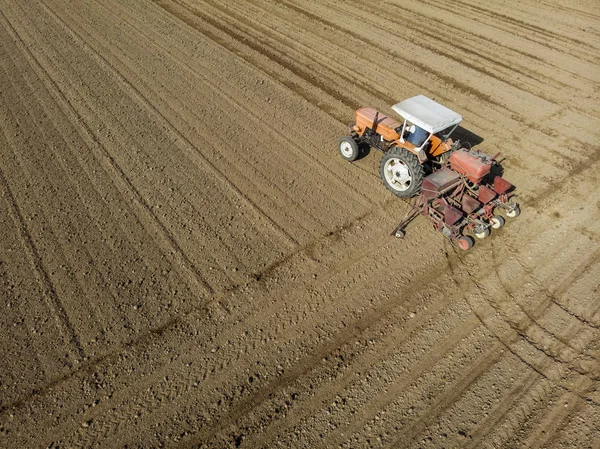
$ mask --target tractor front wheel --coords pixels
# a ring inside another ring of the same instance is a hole
[[[383,182],[388,189],[397,196],[407,198],[415,196],[420,192],[424,174],[423,166],[419,162],[418,157],[403,148],[397,147],[393,147],[382,156],[380,163],[380,175]]]
[[[346,136],[339,140],[338,148],[339,152],[343,159],[350,162],[357,160],[360,155],[360,151],[359,146],[355,139],[350,136]]]

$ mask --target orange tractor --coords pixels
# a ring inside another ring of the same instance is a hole
[[[495,210],[503,210],[508,218],[514,218],[520,214],[519,206],[513,200],[513,185],[493,172],[492,168],[497,164],[497,156],[491,157],[477,151],[460,148],[460,142],[453,142],[450,136],[463,119],[459,114],[420,94],[391,107],[404,119],[402,123],[391,119],[372,108],[364,107],[356,110],[356,120],[350,126],[350,135],[340,139],[338,148],[341,156],[348,161],[354,161],[360,157],[362,147],[366,145],[384,151],[380,163],[380,176],[387,188],[397,196],[406,198],[418,196],[413,207],[392,234],[403,238],[406,225],[420,213],[428,217],[433,223],[435,229],[441,232],[461,249],[468,250],[473,246],[474,240],[470,234],[478,238],[486,238],[490,233],[490,228],[498,229],[506,223],[503,217],[495,214]]]

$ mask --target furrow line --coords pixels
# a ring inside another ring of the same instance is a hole
[[[484,300],[489,296],[479,281],[475,281],[472,274],[468,275],[467,288],[474,287],[479,293],[479,302],[469,298],[472,310],[476,311],[483,307],[489,317],[494,317],[496,312],[508,318],[502,319],[502,324],[510,326],[507,332],[501,326],[500,330],[491,322],[495,320],[480,317],[484,325],[505,347],[509,351],[522,362],[558,387],[574,394],[587,401],[595,402],[593,398],[579,391],[573,390],[568,386],[558,381],[555,375],[550,372],[557,367],[568,372],[579,374],[584,378],[591,379],[588,372],[580,372],[572,366],[571,361],[562,359],[548,350],[527,334],[533,326],[540,326],[537,322],[547,311],[551,302],[546,295],[536,305],[529,314],[516,321],[504,313],[502,307],[495,302]],[[523,339],[532,348],[544,355],[541,364],[526,359],[513,345]],[[579,336],[579,341],[582,339],[580,335],[584,330],[578,320],[564,331],[571,341],[576,341],[575,337]],[[503,300],[508,304],[516,301],[509,291],[505,291]],[[469,271],[467,267],[462,267],[463,270]],[[550,360],[555,363],[549,364]]]
[[[156,117],[169,129],[172,134],[185,143],[186,147],[192,151],[196,156],[200,158],[205,166],[212,171],[219,181],[227,185],[242,199],[253,209],[268,220],[273,227],[277,229],[292,242],[295,242],[294,238],[291,236],[268,216],[258,205],[249,198],[236,186],[209,160],[205,157],[197,147],[185,136],[145,97],[143,93],[118,71],[106,58],[90,45],[76,32],[71,28],[48,6],[44,0],[40,0],[47,12],[59,23],[73,34],[76,39],[80,41],[84,48],[86,49],[119,80],[123,87],[128,91],[136,98]],[[170,236],[169,232],[150,209],[149,211],[158,221],[159,226],[165,230]],[[172,235],[169,239],[176,243]],[[182,253],[183,257],[187,259],[186,255]],[[122,168],[118,168],[122,173]],[[213,290],[209,285],[209,290]]]
[[[595,14],[591,12],[589,8],[583,9],[576,9],[575,6],[577,5],[570,5],[566,6],[561,4],[554,4],[546,2],[540,2],[545,6],[559,11],[563,14],[570,16],[576,15],[583,19],[594,19],[599,22],[600,18],[600,14]],[[587,31],[593,34],[600,36],[600,34],[593,29],[590,29],[585,31]]]
[[[336,83],[330,75],[326,81],[321,81],[322,77],[318,77],[311,72],[293,63],[288,53],[279,53],[269,45],[264,36],[260,37],[256,34],[254,40],[249,39],[246,34],[238,31],[227,22],[232,19],[230,10],[226,20],[222,17],[210,16],[204,12],[216,7],[214,3],[201,8],[192,5],[179,0],[171,0],[202,21],[230,37],[234,41],[240,43],[277,64],[298,77],[310,85],[314,86],[335,100],[352,109],[361,107],[355,98],[344,94],[329,86]],[[185,22],[231,52],[243,58],[243,56],[232,44],[212,33],[206,34],[206,30],[200,30],[196,24],[191,24],[184,16],[168,6],[164,0],[153,0],[159,6]],[[275,79],[317,107],[323,101],[319,98],[308,98],[301,94],[304,92],[290,85],[286,78],[277,75],[271,72],[265,72],[270,76],[275,76]],[[326,109],[320,109],[340,123],[344,124],[348,121],[346,115],[334,114]],[[243,59],[258,70],[265,71],[262,67],[258,65],[250,56]],[[365,86],[366,89],[377,95],[371,87]],[[267,32],[266,36],[272,37],[272,32]]]
[[[72,191],[76,192],[80,204],[85,205],[84,196],[72,175],[67,168],[63,159],[56,153],[48,154],[42,149],[34,154],[36,158],[41,154],[58,163],[63,172],[55,176],[48,170],[51,165],[39,161],[33,165],[38,167],[43,179],[47,181],[55,199],[61,205],[58,210],[67,210],[65,203],[59,198],[60,188],[65,175],[72,187]],[[67,223],[65,227],[69,231],[66,237],[57,237],[56,240],[62,248],[60,252],[64,258],[71,266],[76,267],[76,261],[72,261],[74,257],[82,257],[81,255],[76,256],[70,248],[73,244],[70,236],[77,235],[83,242],[83,226],[69,216],[64,215],[63,218]],[[10,76],[5,70],[7,82],[13,86],[13,92],[17,92],[19,99],[18,104],[23,105],[29,113],[34,111],[37,104],[46,107],[38,94],[39,90],[23,77],[23,81],[27,83],[32,96],[24,96],[21,89],[15,84],[15,75]],[[86,299],[88,304],[92,306],[94,302],[90,296],[85,281],[78,270],[74,270],[72,278],[78,286],[77,295]],[[46,141],[51,142],[53,137],[52,132],[61,133],[56,126],[49,130],[44,129],[47,125],[44,121],[37,125],[30,121],[28,125],[37,130],[31,134],[38,134]],[[91,262],[98,260],[90,253],[89,249],[82,245],[78,245],[83,254],[83,258]],[[103,322],[102,316],[97,307],[93,307],[96,312],[93,322]],[[25,171],[24,165],[18,151],[13,151],[15,158]],[[73,153],[70,143],[61,136],[62,144]],[[106,281],[104,274],[98,271],[105,285],[109,285]],[[113,299],[117,297],[115,290],[109,287]],[[20,73],[19,68],[14,64],[14,73]],[[33,104],[28,104],[32,97],[36,97]],[[51,112],[47,111],[49,117],[54,120]],[[87,219],[93,222],[92,217],[88,215]],[[28,175],[33,179],[37,179],[37,176]],[[55,181],[61,179],[61,184]],[[44,203],[42,200],[37,203]]]
[[[386,310],[385,314],[380,314],[375,320],[369,319],[364,323],[357,324],[350,328],[341,330],[336,337],[312,353],[306,360],[287,371],[277,380],[276,384],[259,391],[251,397],[240,401],[235,408],[231,409],[219,419],[217,428],[203,428],[191,438],[183,441],[179,447],[187,447],[213,441],[221,429],[227,429],[236,422],[273,396],[277,392],[290,385],[316,368],[324,357],[335,352],[340,346],[358,338],[378,321],[391,312]],[[478,320],[471,318],[451,339],[446,341],[440,348],[440,352],[448,350],[480,324]],[[429,368],[434,361],[439,359],[438,354],[425,357],[411,372],[411,382],[421,374],[424,370]]]
[[[474,96],[487,105],[494,105],[497,112],[503,115],[507,115],[517,122],[546,135],[552,138],[556,135],[555,131],[525,117],[520,112],[511,110],[510,108],[486,94],[437,70],[432,68],[421,62],[408,57],[399,53],[393,49],[389,49],[383,57],[389,59],[390,55],[397,59],[405,62],[405,67],[419,70],[421,74],[425,73],[431,75],[445,84],[452,86],[452,92],[460,92],[467,96]],[[314,14],[309,11],[286,0],[282,0],[282,3],[297,12],[319,22],[355,39],[358,44],[352,49],[361,48],[366,42],[373,49],[379,49],[381,44],[365,36],[360,35],[357,31],[347,29],[331,20]],[[496,123],[487,115],[483,115],[479,112],[464,105],[463,110],[489,124]],[[380,61],[372,59],[373,51],[368,54],[360,55],[364,59],[377,66],[389,73],[389,66],[380,66]],[[437,90],[436,97],[441,98],[449,104],[454,102],[446,94]],[[380,98],[388,105],[394,103],[398,100],[388,96]],[[348,15],[355,15],[358,22],[363,22],[365,18],[354,11],[348,11]],[[431,86],[420,86],[422,93],[430,90]],[[415,83],[414,78],[406,77],[404,82]],[[332,44],[337,45],[325,35],[323,39],[331,41]],[[366,84],[373,84],[373,80],[368,80]],[[393,73],[392,76],[402,76],[401,74]],[[338,71],[346,72],[348,68]],[[557,156],[565,157],[557,152]],[[581,145],[586,145],[582,142],[577,142]],[[547,150],[552,152],[552,147]],[[539,145],[539,141],[535,143]]]
[[[533,389],[542,378],[536,371],[530,371],[525,380],[515,385],[504,395],[504,399],[495,406],[493,410],[483,421],[479,422],[476,431],[469,434],[470,440],[464,444],[463,449],[479,449],[484,447],[484,442],[489,442],[489,436],[491,429],[502,429],[501,423],[506,420],[507,415],[512,414],[516,403],[523,404],[527,402],[527,399]]]
[[[521,38],[532,41],[557,50],[564,51],[564,49],[549,43],[559,41],[565,45],[569,44],[575,47],[569,47],[570,51],[574,48],[581,49],[590,47],[589,43],[573,38],[555,33],[549,30],[491,10],[487,8],[482,7],[463,2],[460,4],[454,0],[448,0],[453,7],[436,4],[434,6],[452,12],[459,10],[469,9],[479,15],[485,17],[488,25],[495,28],[504,29],[510,32],[517,32]],[[598,58],[596,55],[580,51],[582,59],[592,63],[596,63]],[[502,20],[502,23],[506,24],[504,28],[498,25],[498,19]],[[424,2],[433,6],[430,0],[424,0]],[[523,33],[522,30],[528,31],[530,33]]]
[[[452,347],[482,324],[478,317],[471,315],[466,322],[461,325],[453,335],[452,339],[446,341],[438,347],[439,351],[428,355],[418,362],[410,371],[419,374],[390,385],[381,392],[369,398],[369,402],[361,406],[359,411],[353,414],[351,419],[343,425],[338,426],[327,434],[320,447],[340,447],[343,443],[353,433],[358,433],[363,426],[380,412],[393,405],[407,388],[419,377],[440,361],[439,353],[443,354],[450,351]],[[427,407],[427,411],[436,410],[436,415],[440,413],[451,403],[454,398],[461,396],[468,387],[479,377],[497,363],[502,356],[499,350],[501,345],[497,344],[482,354],[470,365],[457,376],[457,381],[446,389],[441,399],[436,401],[435,405]],[[419,417],[414,425],[409,427],[416,436],[420,431],[419,424],[424,425],[425,417]],[[406,428],[402,428],[402,439],[389,447],[398,446],[407,447],[408,440],[404,437]]]
[[[205,291],[212,295],[213,290],[196,268],[189,260],[170,232],[158,218],[149,205],[107,149],[100,144],[89,127],[54,81],[45,71],[2,12],[3,18],[9,27],[12,35],[19,42],[19,46],[29,61],[32,67],[49,88],[50,92],[64,112],[66,116],[72,118],[72,122],[79,124],[78,131],[90,149],[96,153],[109,173],[113,173],[113,180],[124,190],[131,193],[134,199],[133,203],[137,210],[147,217],[143,222],[150,223],[157,233],[162,236],[162,241],[173,249],[164,252],[174,258],[174,264],[180,266],[188,275],[188,280],[195,284],[197,291]],[[50,10],[42,0],[43,5],[53,18],[69,30],[65,23]],[[72,35],[76,34],[71,30]]]
[[[130,16],[130,19],[126,19],[139,34],[144,36],[158,48],[173,58],[174,61],[190,72],[193,76],[198,78],[205,84],[215,91],[215,94],[229,102],[233,106],[238,109],[244,111],[246,117],[251,117],[255,125],[252,129],[248,130],[248,132],[255,135],[257,142],[264,138],[264,134],[270,134],[275,139],[281,142],[282,146],[291,143],[288,136],[287,140],[284,135],[270,128],[265,128],[263,123],[255,112],[245,107],[239,102],[222,90],[217,88],[216,85],[195,69],[181,55],[177,55],[173,52],[173,48],[168,48],[158,40],[159,34],[154,38],[128,20],[134,20],[134,16]],[[260,174],[263,178],[268,179],[261,168],[261,162],[252,161],[242,153],[238,153],[235,158],[243,161],[254,168],[255,173]],[[204,138],[208,141],[213,140],[217,140],[217,146],[228,147],[227,141],[213,134],[207,134]],[[320,162],[313,158],[305,155],[303,150],[299,147],[295,147],[299,152],[295,154],[315,163],[331,173],[331,169],[324,167]],[[300,210],[303,206],[277,185],[271,185],[271,188],[275,188],[283,195],[289,198],[288,204],[293,201]],[[188,112],[189,122],[198,123],[202,122],[202,117],[198,116],[194,111],[190,110]],[[279,155],[274,155],[278,157],[282,165],[287,165],[293,167],[294,164]],[[306,214],[313,216],[308,210]],[[318,220],[317,216],[312,219]],[[128,14],[125,10],[123,14]],[[223,157],[228,157],[225,153]],[[340,208],[343,203],[339,203]],[[157,91],[156,95],[160,95]],[[224,111],[224,115],[228,112]],[[235,120],[235,116],[231,117]],[[356,192],[363,196],[360,192]]]
[[[261,41],[266,34],[285,48],[282,54],[287,55],[295,53],[297,58],[303,58],[307,54],[314,54],[311,62],[319,64],[319,70],[324,72],[333,71],[331,78],[336,79],[342,79],[351,85],[357,86],[363,91],[368,92],[371,103],[374,97],[386,105],[397,103],[398,99],[374,87],[380,84],[338,61],[334,61],[328,55],[321,53],[313,46],[309,46],[299,41],[294,41],[295,45],[302,45],[302,53],[285,43],[283,36],[277,37],[277,31],[270,29],[266,24],[259,30],[255,31],[256,38],[262,43],[263,48],[270,48],[268,41]],[[375,51],[379,52],[380,45],[353,30],[346,29],[332,21],[313,14],[284,0],[281,3],[299,13],[322,23],[355,40],[363,45],[365,41],[370,44]],[[408,83],[417,85],[421,91],[426,92],[431,88],[417,82],[415,77],[404,76],[400,73],[389,72],[389,66],[381,64],[381,59],[376,59],[371,56],[373,52],[361,54],[356,53],[357,49],[362,47],[355,45],[350,48],[343,47],[350,55],[359,56],[374,66],[388,73],[388,77],[399,77],[404,81],[398,84]],[[447,83],[453,84],[454,81],[442,74],[431,69],[416,61],[392,51],[391,53],[394,57],[408,62],[407,66],[413,71],[411,66],[416,66],[423,73],[427,73]],[[463,86],[453,86],[462,92],[473,93],[470,88]],[[335,41],[326,35],[319,37],[328,41],[332,44],[341,49]],[[300,65],[292,65],[294,73],[302,69]],[[350,105],[354,108],[363,105],[353,101]],[[228,11],[222,11],[223,17],[229,17]],[[345,75],[349,71],[354,71],[354,76]],[[485,118],[473,110],[473,115]],[[389,59],[390,53],[385,53],[384,58]],[[331,69],[332,65],[340,66],[335,70]],[[506,109],[504,105],[496,104],[502,108]],[[289,62],[294,64],[295,59]],[[248,21],[248,17],[243,19]]]
[[[582,261],[580,265],[574,270],[552,291],[548,290],[543,281],[537,279],[535,271],[525,265],[516,259],[521,266],[524,272],[527,273],[531,281],[535,282],[541,292],[543,292],[553,304],[570,316],[578,320],[588,327],[595,329],[600,329],[600,323],[592,320],[598,310],[600,310],[600,303],[597,310],[590,312],[590,318],[583,317],[579,314],[573,312],[560,302],[559,299],[567,288],[579,278],[589,271],[592,265],[600,261],[600,249],[597,250]]]
[[[449,36],[445,31],[446,25],[442,23],[435,27],[436,33],[412,23],[423,23],[431,19],[413,10],[390,4],[385,8],[377,5],[365,12],[369,17],[373,15],[372,20],[367,20],[363,13],[363,19],[374,26],[383,27],[383,23],[390,23],[383,28],[389,33],[400,38],[406,34],[398,34],[397,23],[402,23],[403,27],[418,33],[421,38],[416,44],[441,57],[451,59],[456,63],[520,90],[524,91],[541,98],[552,104],[556,103],[555,95],[563,88],[570,88],[572,86],[538,72],[532,72],[531,67],[518,67],[513,59],[509,62],[504,62],[499,59],[498,55],[490,56],[484,52],[475,50],[471,39],[470,46],[461,45],[455,41],[456,35],[460,30],[452,30],[453,34]],[[497,74],[499,67],[509,72],[515,72],[531,81],[527,84],[536,90],[523,89],[525,83],[512,81],[513,77],[509,76],[503,77]],[[476,62],[470,62],[463,57],[452,54],[458,48],[462,53],[474,56]],[[552,92],[547,91],[548,83],[540,83],[541,78],[559,84]],[[417,17],[414,22],[406,19],[406,10]],[[477,63],[482,60],[486,61],[492,65],[488,68]],[[448,51],[440,50],[440,41],[447,45]],[[391,14],[390,8],[400,11],[400,13]],[[353,8],[344,10],[349,13],[357,9]],[[423,36],[429,37],[429,43],[425,42]],[[371,12],[378,10],[379,14],[375,15]],[[382,23],[381,17],[388,19]]]
[[[291,427],[305,424],[307,419],[315,415],[338,397],[341,391],[346,391],[357,382],[357,374],[364,374],[374,367],[380,367],[383,362],[393,360],[407,341],[423,334],[424,323],[435,321],[440,313],[453,307],[462,299],[462,295],[451,295],[448,301],[438,301],[415,313],[420,318],[402,321],[401,317],[396,318],[390,313],[390,321],[396,323],[392,332],[388,334],[383,323],[381,325],[386,336],[372,349],[366,351],[361,347],[357,350],[354,345],[348,342],[338,348],[343,355],[343,365],[338,364],[331,367],[331,378],[324,383],[322,379],[328,379],[323,374],[324,369],[320,371],[320,379],[305,378],[304,383],[310,384],[314,394],[302,403],[302,409],[291,408],[279,422],[271,422],[265,430],[245,440],[251,447],[272,447],[278,436],[290,430]],[[468,321],[458,326],[440,343],[422,359],[412,360],[410,368],[398,378],[403,386],[411,385],[426,372],[434,368],[446,352],[458,345],[460,341],[473,333],[479,323]],[[415,305],[407,304],[404,309],[416,310]],[[372,336],[378,335],[377,329],[369,328]],[[365,332],[360,338],[368,340],[370,336]],[[383,375],[379,368],[377,375],[380,379]],[[331,383],[335,384],[335,389],[328,387]],[[328,358],[336,360],[331,353]]]
[[[22,240],[24,249],[28,254],[44,292],[44,297],[48,303],[49,308],[54,314],[58,322],[58,326],[63,332],[65,336],[73,347],[68,349],[74,351],[77,362],[85,359],[85,354],[78,335],[74,328],[65,308],[55,289],[44,263],[35,244],[34,240],[28,229],[18,204],[12,192],[9,183],[0,168],[0,182],[10,205],[14,223],[18,230]],[[9,142],[6,135],[3,134],[5,141]],[[0,10],[0,14],[4,17],[4,13]]]
[[[198,78],[205,84],[214,90],[215,94],[227,101],[235,108],[244,112],[244,116],[251,119],[255,125],[249,132],[255,133],[259,142],[261,137],[257,130],[260,129],[263,134],[270,134],[284,145],[291,142],[282,133],[274,129],[264,127],[264,122],[257,116],[255,112],[245,107],[230,95],[215,86],[214,82],[209,80],[203,75],[191,66],[188,59],[174,53],[172,48],[168,48],[159,41],[158,38],[154,39],[136,26],[130,22],[133,27],[142,35],[146,36],[151,43],[161,50],[162,50],[178,64],[190,72],[193,76]],[[307,159],[311,162],[316,163],[331,174],[331,169],[324,167],[322,163],[311,157],[306,156],[300,147],[296,147],[298,151],[296,155]],[[227,142],[218,136],[212,134],[204,137],[208,140],[212,140],[219,139],[219,145],[227,147]],[[202,118],[198,116],[191,109],[188,114],[192,123],[202,122]],[[254,164],[256,173],[263,173],[259,163],[248,161],[251,165]],[[341,181],[338,175],[334,175],[336,179],[348,185],[347,181]],[[289,195],[275,185],[274,188],[279,189],[283,195]],[[244,154],[238,154],[237,159],[244,159]],[[308,215],[313,216],[314,220],[318,220],[318,218],[306,211]],[[283,162],[291,167],[290,163],[283,159]],[[363,192],[357,192],[360,196],[365,197]],[[293,197],[289,197],[291,202],[295,201]],[[299,202],[297,208],[302,208]],[[157,91],[156,95],[160,95]]]
[[[143,143],[139,139],[135,133],[131,134],[127,132],[126,126],[121,124],[119,117],[108,108],[101,108],[103,112],[108,118],[104,117],[101,121],[103,123],[112,123],[109,141],[121,143],[123,148],[143,148]],[[168,198],[159,192],[155,194],[158,198],[157,203],[162,205],[162,210],[169,209],[170,218],[178,216],[181,222],[185,222],[187,218],[182,216],[178,211],[169,206]],[[78,89],[78,82],[74,80],[67,89],[71,89],[74,95],[69,95],[69,92],[65,93],[66,97],[85,97],[85,92]],[[80,107],[79,113],[88,116],[96,114],[92,105]],[[233,263],[236,266],[241,265],[235,256],[234,247],[228,246],[224,252],[228,253],[230,259],[232,258],[238,262]],[[212,263],[218,264],[212,256],[207,254],[204,261],[205,264]],[[201,215],[201,211],[195,211],[189,215],[196,216]],[[58,55],[53,59],[53,63],[57,63]],[[213,227],[213,231],[216,235],[218,229]],[[210,247],[204,244],[205,252]],[[184,198],[184,204],[189,204],[188,200]],[[83,84],[86,80],[81,80],[79,83]],[[146,138],[151,139],[155,139],[151,136]],[[173,234],[174,239],[178,238]],[[157,166],[162,165],[157,162]],[[188,206],[193,209],[193,205]],[[206,227],[211,227],[207,223]],[[155,141],[157,145],[160,143]],[[232,283],[231,279],[227,279]]]
[[[533,71],[531,65],[526,66],[516,63],[514,58],[501,60],[498,54],[491,56],[484,51],[489,50],[489,43],[500,46],[499,43],[474,33],[465,34],[464,40],[469,40],[470,47],[456,42],[456,34],[462,31],[453,29],[451,34],[445,31],[445,24],[440,21],[435,33],[413,25],[412,21],[407,21],[404,26],[430,38],[430,43],[425,45],[428,50],[442,57],[447,57],[460,64],[518,89],[523,89],[523,82],[513,82],[511,76],[502,77],[496,74],[494,70],[500,67],[509,72],[514,72],[530,80],[529,86],[534,87],[539,91],[526,90],[533,95],[539,96],[550,103],[556,103],[554,96],[566,88],[575,93],[572,83],[568,84],[539,71]],[[553,65],[551,61],[544,60],[534,55],[524,54],[529,59],[536,60],[555,70],[565,70],[564,67]],[[453,49],[458,49],[464,54],[473,55],[475,62],[468,62],[463,58],[452,53]],[[476,50],[473,44],[473,36],[480,40],[484,40],[488,47],[481,50]],[[421,23],[428,18],[416,11],[410,11]],[[486,61],[492,65],[489,69],[476,63],[480,60]],[[440,51],[439,46],[440,41],[447,45],[448,52]],[[389,5],[394,9],[405,12],[407,8],[401,8],[397,5]],[[556,87],[550,91],[544,88],[549,88],[548,82],[556,83]],[[398,13],[391,16],[399,21],[403,15]],[[577,108],[582,112],[586,112],[585,108]],[[421,40],[418,45],[424,45]],[[518,52],[511,47],[511,51]],[[379,9],[383,13],[384,9]]]
[[[546,416],[528,436],[523,442],[523,447],[534,449],[545,448],[550,447],[550,443],[556,436],[568,423],[569,416],[573,416],[576,410],[580,408],[584,402],[581,398],[567,391],[557,400],[552,408],[546,412]],[[574,388],[578,389],[584,386],[587,382],[582,378]]]
[[[454,403],[454,393],[457,389],[455,385],[447,389],[448,393],[433,407],[428,407],[428,412],[427,419],[420,418],[415,426],[411,426],[408,436],[404,434],[392,444],[392,447],[400,445],[405,447],[409,441],[414,442],[418,435],[422,434],[425,429],[431,422],[439,417],[440,413]],[[547,369],[556,369],[561,370],[562,366],[551,366],[551,359],[546,359],[542,364],[534,369],[524,385],[528,386],[538,380],[540,371],[545,371],[544,378],[551,379],[555,376],[548,376]],[[519,357],[510,347],[519,341],[520,335],[515,333],[511,336],[507,334],[506,336],[498,339],[498,343],[489,354],[493,355],[498,352],[500,347],[503,346],[512,354]],[[570,387],[553,381],[553,384],[566,391],[570,395],[576,395],[578,398],[590,400],[590,398],[586,398],[584,393],[580,387],[585,384],[589,384],[589,379],[583,378],[578,386]],[[484,423],[479,425],[479,433],[489,432],[487,420]],[[488,319],[481,316],[479,312],[475,313],[485,327],[488,327],[487,324]],[[505,417],[508,404],[506,404],[500,408],[500,415]],[[460,384],[466,388],[458,388],[463,392],[472,382],[465,382],[461,381]],[[511,395],[507,395],[508,402],[514,403],[514,399]],[[574,331],[578,334],[577,326],[573,325],[570,331]],[[498,416],[493,416],[493,420],[497,422]],[[478,367],[477,372],[479,372],[479,363],[473,365]],[[433,410],[434,416],[430,415]],[[576,338],[575,334],[572,338]]]

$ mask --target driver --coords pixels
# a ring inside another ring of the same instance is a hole
[[[408,134],[406,140],[411,143],[417,147],[421,147],[428,137],[429,133],[423,129],[413,124],[407,127]]]

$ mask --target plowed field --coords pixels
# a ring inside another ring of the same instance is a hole
[[[395,0],[367,3],[356,0],[0,0],[0,447],[340,448],[600,448],[600,27],[600,5],[595,0],[571,1]],[[502,152],[504,176],[516,185],[523,214],[467,252],[459,252],[421,217],[411,224],[405,241],[389,236],[410,206],[383,188],[378,172],[380,153],[373,151],[354,163],[343,162],[336,149],[357,107],[370,105],[391,115],[390,104],[423,93],[463,115],[462,137],[489,155]]]

